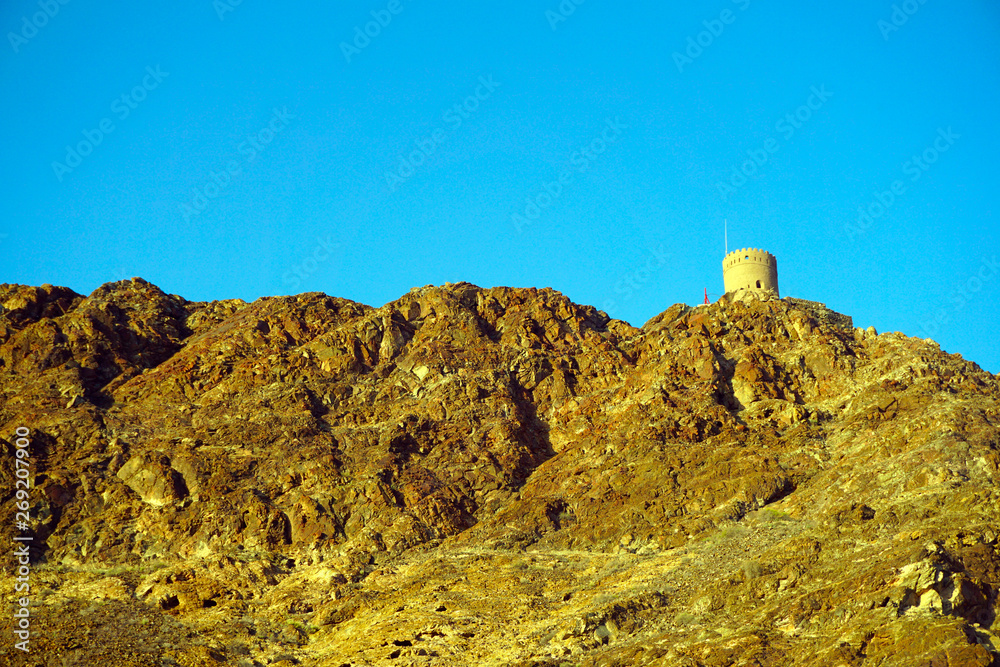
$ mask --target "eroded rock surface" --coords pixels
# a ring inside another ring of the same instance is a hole
[[[850,319],[813,302],[738,294],[696,309],[677,304],[637,329],[548,289],[479,288],[466,283],[420,288],[378,309],[318,293],[258,300],[193,303],[138,279],[105,285],[86,298],[63,287],[0,285],[0,427],[5,465],[0,467],[0,531],[9,545],[14,535],[14,430],[29,428],[33,470],[32,654],[15,664],[38,665],[681,665],[687,667],[737,665],[1000,665],[997,616],[1000,581],[1000,388],[996,377],[927,340],[854,328]],[[11,610],[16,563],[7,555],[0,580],[5,607]],[[3,615],[3,634],[12,637],[10,613]]]

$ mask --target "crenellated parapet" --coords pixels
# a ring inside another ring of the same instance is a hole
[[[730,252],[723,260],[723,268],[725,289],[726,293],[741,289],[769,290],[778,295],[777,259],[774,255],[764,250],[753,248],[747,248]]]

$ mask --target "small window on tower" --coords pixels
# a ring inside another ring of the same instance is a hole
[[[757,288],[761,288],[761,284],[759,280],[757,281],[756,282],[756,286]]]

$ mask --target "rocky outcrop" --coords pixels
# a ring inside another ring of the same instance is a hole
[[[416,289],[379,309],[317,293],[257,300],[192,303],[138,279],[105,285],[86,298],[58,287],[0,286],[0,412],[5,461],[12,458],[15,427],[29,428],[35,481],[32,498],[36,650],[71,664],[150,665],[502,664],[507,665],[996,665],[998,654],[1000,391],[996,377],[927,340],[854,328],[851,320],[817,303],[749,292],[694,308],[677,304],[637,329],[548,289],[479,288],[465,283]],[[15,530],[13,466],[0,467],[0,533],[10,542]],[[9,603],[16,569],[6,561],[0,583]]]
[[[181,500],[187,496],[187,490],[180,474],[171,467],[169,458],[165,455],[147,451],[134,456],[115,474],[145,502],[158,507]]]

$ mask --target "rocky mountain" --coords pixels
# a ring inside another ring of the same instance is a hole
[[[10,546],[2,559],[2,665],[151,667],[432,665],[591,666],[1000,666],[1000,488],[1000,384],[997,377],[926,340],[854,328],[850,318],[804,300],[734,293],[709,306],[674,305],[638,329],[547,289],[481,288],[465,283],[419,288],[379,309],[318,293],[254,301],[190,302],[137,279],[104,285],[87,298],[63,287],[0,285],[0,530],[4,544],[31,535],[28,576]],[[27,449],[33,484],[29,494],[31,532],[17,527],[17,451]],[[30,578],[30,653],[19,650],[16,584]]]

